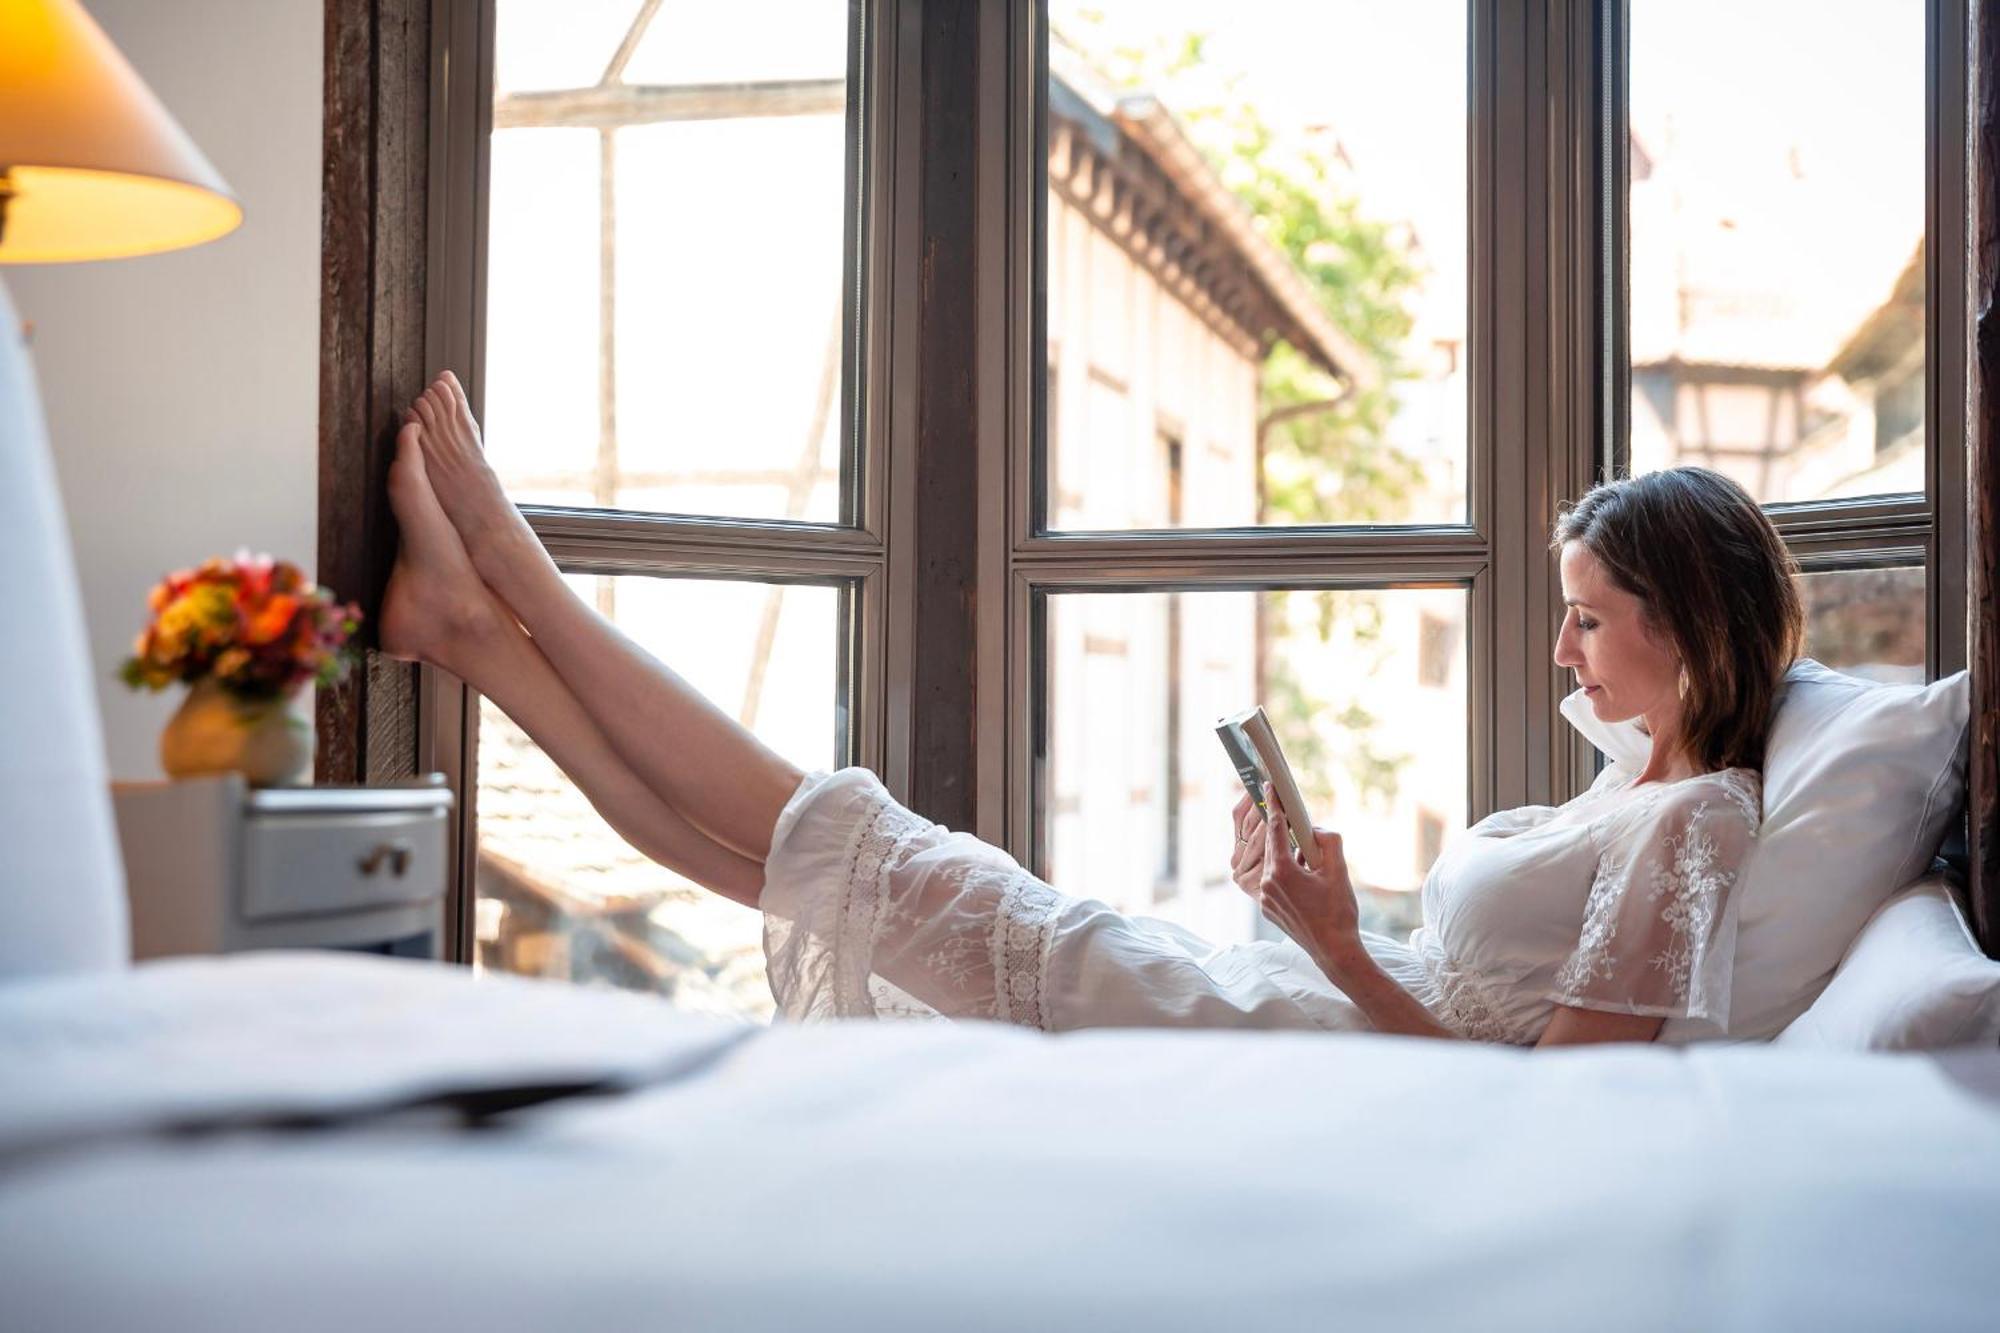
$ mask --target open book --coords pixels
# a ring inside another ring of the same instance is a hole
[[[1268,781],[1275,790],[1278,805],[1286,817],[1291,842],[1308,867],[1318,870],[1321,859],[1312,833],[1313,823],[1290,767],[1260,704],[1219,720],[1215,729],[1254,803],[1269,818],[1262,787]]]

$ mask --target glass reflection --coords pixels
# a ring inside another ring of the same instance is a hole
[[[1926,677],[1926,580],[1922,566],[1806,573],[1799,579],[1807,615],[1807,655],[1841,672],[1869,679],[1901,683],[1921,683]]]
[[[613,830],[545,753],[490,702],[482,699],[478,756],[475,930],[478,967],[650,991],[689,1010],[767,1020],[773,1012],[762,952],[760,914],[705,890],[637,852]],[[641,646],[670,662],[681,676],[790,761],[804,769],[838,768],[836,674],[840,645],[838,588],[695,579],[571,576],[571,583]]]
[[[1635,473],[1691,462],[1727,473],[1762,502],[1800,501],[1925,490],[1925,91],[1924,6],[1900,0],[1630,0],[1630,467]]]
[[[1053,594],[1047,608],[1048,727],[1038,837],[1039,872],[1065,892],[1180,923],[1218,943],[1270,937],[1254,906],[1230,880],[1231,812],[1243,790],[1212,729],[1217,718],[1260,702],[1270,716],[1317,823],[1342,832],[1367,929],[1401,935],[1419,921],[1417,891],[1446,838],[1465,827],[1467,763],[1464,591],[1456,589]]]
[[[1460,0],[1382,4],[1359,0],[1252,0],[1222,8],[1192,0],[1060,0],[1051,6],[1047,250],[1049,491],[1044,498],[1048,526],[1076,530],[1311,524],[1451,523],[1465,519],[1467,278],[1467,6]]]

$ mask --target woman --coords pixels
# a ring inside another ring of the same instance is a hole
[[[1361,931],[1338,834],[1316,829],[1323,868],[1310,871],[1289,847],[1281,817],[1262,822],[1247,799],[1238,804],[1232,874],[1289,939],[1218,948],[1175,926],[1058,894],[998,850],[901,808],[866,769],[805,774],[774,754],[574,595],[485,462],[468,401],[448,371],[406,413],[389,484],[403,539],[381,617],[384,650],[444,667],[491,697],[565,770],[612,825],[640,851],[721,894],[764,911],[771,985],[786,1016],[937,1015],[1005,1020],[1050,1030],[1107,1025],[1245,1026],[1378,1031],[1538,1045],[1725,1035],[1736,916],[1731,887],[1759,822],[1759,764],[1778,683],[1800,644],[1803,620],[1788,554],[1756,504],[1723,477],[1685,468],[1596,488],[1560,521],[1554,536],[1567,608],[1554,661],[1574,671],[1600,720],[1642,719],[1654,742],[1643,772],[1609,768],[1585,795],[1563,806],[1502,811],[1475,825],[1442,856],[1424,886],[1424,925],[1405,943]]]

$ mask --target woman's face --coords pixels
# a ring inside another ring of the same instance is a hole
[[[1553,656],[1556,665],[1574,670],[1578,684],[1586,690],[1598,720],[1616,722],[1643,716],[1649,732],[1657,735],[1679,718],[1679,662],[1671,647],[1647,623],[1640,598],[1615,585],[1599,560],[1579,541],[1570,541],[1560,551],[1560,574],[1566,609]]]

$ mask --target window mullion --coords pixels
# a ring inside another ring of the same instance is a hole
[[[552,548],[558,542],[587,542],[606,549],[626,548],[665,555],[682,550],[698,552],[740,552],[749,558],[767,552],[802,558],[867,556],[880,558],[884,545],[865,533],[837,527],[748,520],[715,519],[603,510],[584,510],[524,504],[521,508],[533,530]]]
[[[1022,541],[1014,550],[1017,565],[1047,566],[1094,560],[1180,560],[1269,558],[1363,560],[1375,555],[1394,560],[1414,555],[1439,555],[1484,558],[1489,548],[1485,539],[1469,527],[1414,527],[1299,530],[1280,528],[1084,534],[1065,534]]]
[[[1559,281],[1560,225],[1573,184],[1553,152],[1552,92],[1567,87],[1568,70],[1559,45],[1551,58],[1551,18],[1565,11],[1557,0],[1536,6],[1526,22],[1492,0],[1476,0],[1472,28],[1474,69],[1473,290],[1485,298],[1485,348],[1474,356],[1484,375],[1472,388],[1475,475],[1484,474],[1485,530],[1492,544],[1492,572],[1482,599],[1484,663],[1489,682],[1472,713],[1474,728],[1489,728],[1487,808],[1501,808],[1555,799],[1557,735],[1551,669],[1553,585],[1544,539],[1552,519],[1569,424],[1554,391],[1562,329],[1567,327],[1566,283]],[[1475,329],[1482,314],[1475,295]]]
[[[1930,95],[1927,99],[1926,302],[1926,440],[1929,453],[1927,479],[1934,516],[1934,555],[1928,589],[1928,653],[1932,676],[1948,674],[1967,666],[1967,474],[1965,405],[1968,391],[1966,254],[1967,250],[1967,83],[1968,18],[1966,0],[1928,0],[1927,35]]]

